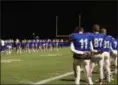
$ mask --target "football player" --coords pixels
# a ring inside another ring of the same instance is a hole
[[[26,43],[26,49],[29,54],[31,51],[31,40],[27,40]]]
[[[64,40],[62,38],[60,41],[60,47],[63,48],[63,46]]]
[[[25,38],[24,43],[24,51],[27,52],[27,40]]]
[[[52,42],[50,38],[49,41],[49,50],[52,51]]]
[[[22,50],[25,52],[25,40],[22,40],[21,43]]]
[[[16,38],[15,45],[16,43],[16,48],[17,54],[19,53],[23,53],[21,51],[21,43],[18,38],[17,40]]]
[[[52,43],[53,51],[55,48],[55,38],[54,40],[53,38]]]
[[[110,51],[111,47],[112,37],[108,35],[105,34],[107,34],[107,30],[104,28],[101,29],[101,33],[102,33],[106,35],[104,39],[103,48],[104,53],[103,51],[104,61],[104,66],[107,73],[107,81],[110,82],[111,82],[111,75],[110,62]]]
[[[12,39],[11,38],[12,50],[13,52],[14,46],[14,40]]]
[[[48,47],[49,39],[45,40],[45,50],[48,51]]]
[[[105,34],[99,33],[100,29],[99,25],[95,25],[97,24],[93,25],[93,35],[92,33],[93,39],[93,47],[96,52],[100,52],[96,54],[94,54],[94,56],[91,61],[92,61],[92,72],[95,66],[95,63],[98,63],[99,67],[100,76],[99,83],[102,84],[104,76],[103,73],[104,59],[103,53],[98,51],[102,50],[103,46],[103,45]]]
[[[59,51],[59,39],[56,39],[55,42],[55,50],[58,51]]]
[[[46,50],[46,41],[44,40],[42,40],[42,48],[45,53]]]
[[[50,43],[50,39],[47,39],[46,43],[46,47],[47,51],[50,51],[50,45],[49,47]]]
[[[7,54],[11,54],[12,50],[12,44],[11,40],[7,40]]]
[[[37,39],[36,38],[34,45],[35,43],[35,51],[38,52],[38,44],[39,40]]]
[[[0,40],[1,50],[0,51],[3,52],[4,52],[5,44],[5,40]]]
[[[87,79],[89,84],[91,85],[93,84],[92,80],[91,69],[90,61],[91,57],[92,56],[90,52],[92,48],[91,44],[92,42],[92,37],[89,35],[84,33],[83,34],[84,30],[83,28],[76,28],[76,33],[72,33],[70,36],[71,42],[71,47],[70,45],[71,49],[71,50],[73,53],[73,60],[74,58],[73,67],[75,75],[75,84],[80,84],[81,69],[81,66],[83,65],[85,69]],[[82,64],[83,62],[85,64]]]
[[[42,51],[42,40],[40,39],[38,43],[39,51]]]
[[[114,65],[115,63],[115,69],[114,73],[117,74],[117,60],[118,52],[117,54],[118,46],[118,39],[113,38],[111,45],[111,51],[113,55],[112,55],[115,60]]]
[[[32,48],[31,46],[32,52],[35,52],[35,40],[31,40],[32,46],[31,44]]]

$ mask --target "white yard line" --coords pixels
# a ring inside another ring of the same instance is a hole
[[[51,81],[59,79],[63,77],[65,77],[73,74],[73,72],[67,72],[67,73],[57,76],[43,80],[39,81],[35,83],[33,83],[33,85],[38,84],[45,84]]]
[[[42,54],[44,55],[39,55],[42,56],[62,56],[62,54]]]
[[[22,61],[19,59],[3,59],[2,58],[1,63],[10,63],[14,61]]]

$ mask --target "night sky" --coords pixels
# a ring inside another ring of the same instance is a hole
[[[57,2],[49,1],[51,2],[43,1],[45,2],[40,1],[30,2],[20,2],[16,1],[18,2],[3,2],[2,5],[2,31],[1,29],[2,34],[2,38],[18,38],[22,39],[27,38],[31,38],[33,32],[38,36],[41,38],[54,38],[56,34],[55,35],[56,27],[56,17],[57,15],[59,19],[58,24],[58,34],[61,35],[67,35],[71,33],[72,33],[76,26],[78,26],[79,22],[78,18],[78,14],[81,14],[82,18],[81,19],[81,27],[82,25],[85,29],[85,31],[89,31],[90,32],[92,31],[91,28],[93,24],[99,24],[99,25],[104,27],[108,30],[108,34],[115,36],[117,36],[117,3],[114,1],[106,1],[108,2],[102,1],[83,1],[69,2],[71,1],[66,2],[62,1],[64,2],[55,1]]]

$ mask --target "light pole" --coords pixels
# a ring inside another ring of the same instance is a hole
[[[81,25],[81,15],[79,13],[79,28]]]

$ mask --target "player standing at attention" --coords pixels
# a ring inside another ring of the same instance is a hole
[[[17,54],[19,53],[23,53],[21,51],[21,43],[18,38],[17,40],[16,38],[16,43],[15,41],[16,45],[16,48]]]
[[[35,51],[38,52],[38,39],[36,39],[34,45],[35,43]]]
[[[5,44],[5,40],[0,40],[1,48],[0,52],[1,51],[2,52],[4,52]]]
[[[40,52],[42,52],[42,40],[40,39],[38,43],[38,47]]]
[[[11,53],[12,53],[14,46],[13,45],[13,41],[14,40],[10,39],[11,47]]]
[[[49,50],[50,48],[49,47],[49,43],[50,39],[47,39],[46,46],[47,51],[51,51]]]
[[[7,54],[11,54],[12,50],[12,44],[11,40],[7,40]]]
[[[30,54],[32,50],[31,51],[32,47],[32,40],[30,40],[32,39],[28,40],[29,52]]]
[[[49,39],[46,39],[45,42],[45,48],[47,52],[48,50],[48,45]]]
[[[59,39],[56,39],[55,42],[55,50],[58,51],[59,51]]]
[[[45,40],[42,40],[42,51],[46,52],[45,51]]]
[[[49,49],[51,52],[53,47],[52,46],[52,40],[50,38],[49,43]]]
[[[76,33],[72,33],[70,36],[71,42],[71,50],[73,53],[73,57],[74,61],[73,64],[73,68],[75,75],[75,84],[80,84],[80,80],[81,72],[82,65],[84,66],[86,74],[87,80],[88,80],[88,84],[93,85],[92,79],[92,75],[90,74],[92,73],[91,70],[90,60],[92,56],[90,50],[91,52],[92,46],[91,47],[92,43],[91,45],[92,41],[92,37],[84,33],[83,34],[84,30],[83,28],[76,28]]]
[[[105,34],[99,33],[100,29],[99,25],[93,25],[93,36],[92,34],[93,38],[93,47],[96,52],[100,52],[98,51],[102,50],[103,46],[103,39],[104,41]],[[97,64],[98,62],[100,75],[99,78],[100,76],[99,83],[102,84],[104,76],[103,73],[104,59],[104,57],[101,51],[100,53],[96,54],[94,54],[94,56],[92,60],[92,72],[93,70],[96,62]]]
[[[60,41],[60,47],[63,48],[63,44],[64,42],[62,38]]]
[[[14,41],[15,40],[11,39],[12,47],[12,52],[14,48]]]
[[[112,37],[108,35],[106,35],[107,31],[105,28],[102,28],[101,31],[101,33],[105,34],[106,36],[104,39],[103,52],[104,50],[103,54],[104,58],[104,65],[105,69],[107,72],[107,81],[110,82],[111,82],[111,75],[110,62],[110,51],[111,47]]]
[[[38,53],[39,49],[39,44],[40,46],[39,42],[39,39],[36,39],[36,50]]]
[[[1,38],[0,41],[0,54],[2,51],[2,47]]]
[[[41,48],[41,53],[43,50],[43,44],[44,44],[43,40],[40,40]]]
[[[33,49],[34,43],[33,45],[33,40],[31,38],[30,43],[30,48],[32,53],[33,51],[34,47]]]
[[[35,40],[32,40],[32,52],[35,52]]]
[[[117,65],[118,53],[118,39],[113,38],[111,46],[112,46],[111,51],[113,55],[113,58],[115,58],[115,63],[114,61],[115,66],[115,70],[114,73],[117,74]]]
[[[24,39],[24,52],[27,52],[26,47],[27,43],[26,39]]]
[[[23,50],[25,53],[25,43],[23,39],[21,42],[22,51]]]
[[[53,38],[52,43],[53,51],[55,48],[55,40]]]
[[[30,53],[31,51],[31,40],[27,40],[27,46],[26,44],[27,50],[27,52]]]

